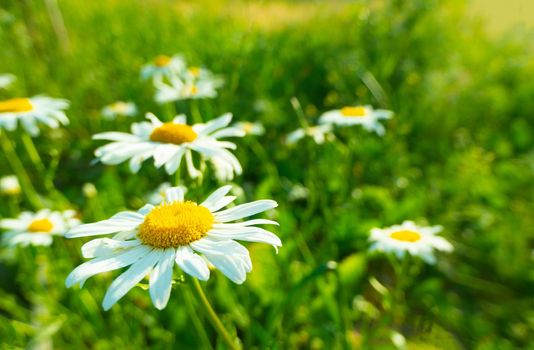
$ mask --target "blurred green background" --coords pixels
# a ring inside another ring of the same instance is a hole
[[[237,153],[245,174],[234,181],[244,189],[241,201],[272,197],[281,204],[274,215],[281,225],[277,232],[284,244],[278,255],[265,245],[249,245],[255,269],[244,284],[238,287],[217,273],[207,284],[208,293],[227,326],[241,338],[245,349],[290,349],[395,348],[390,339],[392,329],[405,335],[409,349],[505,349],[532,348],[534,324],[533,274],[534,204],[534,57],[531,2],[524,1],[520,11],[507,15],[500,2],[418,0],[301,2],[122,0],[98,1],[59,0],[65,31],[51,1],[3,0],[0,9],[0,71],[14,74],[19,78],[13,89],[1,93],[2,98],[41,94],[71,100],[69,127],[45,132],[35,140],[45,163],[58,166],[54,182],[87,222],[103,219],[120,210],[138,208],[144,203],[144,195],[169,178],[146,163],[138,176],[131,175],[125,165],[110,167],[90,164],[97,144],[90,135],[107,130],[128,131],[130,120],[104,121],[99,114],[102,106],[120,99],[135,101],[142,111],[169,117],[169,110],[154,104],[151,84],[139,81],[139,68],[158,54],[183,53],[189,62],[207,67],[227,80],[217,99],[200,102],[201,112],[210,119],[230,110],[238,121],[261,121],[268,131],[260,138],[239,140]],[[3,348],[79,349],[172,348],[223,348],[186,284],[176,284],[167,309],[160,312],[151,306],[147,292],[137,287],[107,313],[99,305],[114,273],[92,278],[83,289],[65,290],[63,279],[81,260],[78,240],[57,240],[51,248],[0,250],[0,342]],[[407,219],[445,226],[444,236],[456,246],[453,254],[439,256],[437,267],[425,266],[407,290],[394,318],[387,317],[390,306],[373,279],[377,279],[387,288],[394,283],[387,258],[366,254],[369,229],[395,224]],[[285,135],[300,126],[297,114],[302,112],[311,124],[323,111],[357,103],[370,104],[396,112],[383,138],[356,128],[340,129],[337,141],[318,146],[307,139],[291,148],[284,143]],[[22,199],[0,207],[0,217],[15,216],[19,208],[30,209]],[[94,183],[98,196],[83,196],[82,185]],[[37,189],[43,191],[41,173],[31,172]],[[309,189],[304,199],[292,195],[300,185]],[[6,161],[0,154],[0,175],[10,174]],[[206,182],[200,197],[217,187],[216,182]],[[303,110],[294,110],[290,100],[299,101]],[[24,159],[22,147],[13,132],[13,140]],[[509,0],[504,8],[520,6]]]

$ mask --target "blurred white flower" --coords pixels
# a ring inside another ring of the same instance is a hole
[[[300,184],[296,184],[291,187],[291,188],[288,194],[288,199],[289,201],[293,201],[300,200],[308,198],[309,194],[309,189],[304,186]]]
[[[193,164],[192,151],[199,153],[212,163],[217,173],[221,173],[226,179],[233,178],[234,174],[241,174],[242,170],[239,160],[227,149],[236,149],[235,144],[227,141],[219,141],[218,138],[225,137],[241,137],[245,134],[239,129],[226,126],[231,122],[232,116],[229,112],[204,124],[187,125],[185,115],[178,116],[171,122],[163,123],[155,115],[148,113],[147,117],[151,122],[133,123],[131,129],[132,133],[114,132],[107,132],[94,135],[92,139],[101,140],[109,140],[113,142],[99,148],[95,152],[96,157],[104,164],[115,165],[123,162],[129,159],[130,170],[135,173],[140,169],[142,162],[150,158],[154,158],[156,168],[163,166],[168,174],[174,174],[180,166],[182,160],[185,156],[187,169],[190,177],[195,178],[201,175],[200,171]]]
[[[18,120],[24,128],[30,135],[35,136],[39,135],[39,129],[36,122],[40,122],[52,128],[58,128],[60,124],[67,125],[69,121],[63,110],[68,108],[69,104],[68,100],[51,98],[43,96],[36,96],[31,98],[18,98],[0,101],[0,127],[10,131],[16,130]]]
[[[149,293],[156,308],[162,309],[167,305],[171,292],[174,263],[185,273],[201,280],[208,280],[210,276],[209,262],[235,283],[240,284],[246,280],[247,273],[251,271],[252,265],[248,250],[235,240],[272,244],[276,248],[282,246],[281,240],[274,234],[264,229],[253,226],[260,224],[278,224],[274,221],[259,219],[229,223],[277,207],[277,202],[270,200],[261,200],[221,210],[236,198],[227,195],[232,186],[224,186],[215,191],[201,204],[185,200],[183,191],[179,187],[169,188],[166,192],[165,201],[158,206],[148,204],[136,212],[121,212],[106,220],[76,227],[65,235],[70,238],[114,234],[113,238],[99,238],[88,242],[82,246],[82,256],[93,259],[74,269],[66,279],[67,288],[78,283],[82,286],[86,280],[94,275],[130,266],[127,270],[114,280],[104,296],[103,307],[106,311],[111,307],[146,276],[149,275]]]
[[[324,124],[333,124],[343,126],[360,125],[369,131],[373,131],[382,136],[385,132],[383,125],[379,123],[379,120],[384,119],[390,119],[393,115],[392,111],[380,109],[374,110],[372,106],[368,105],[364,106],[352,106],[344,107],[338,110],[334,110],[326,112],[319,118],[319,123]]]
[[[131,117],[136,115],[138,111],[136,105],[132,102],[117,101],[109,105],[104,107],[101,112],[104,119],[108,120],[112,120],[120,116]]]
[[[287,137],[287,144],[293,144],[304,138],[306,136],[312,137],[317,144],[323,144],[326,140],[331,141],[335,138],[332,132],[332,125],[328,124],[323,124],[325,125],[320,125],[303,128],[300,128],[290,133]]]
[[[8,175],[10,176],[5,176],[0,178],[0,194],[4,195],[11,196],[17,195],[21,193],[21,187],[17,177],[14,175]]]
[[[253,135],[260,136],[264,134],[265,133],[265,129],[262,123],[260,122],[238,122],[234,124],[235,127],[241,129],[247,135]]]
[[[435,261],[434,250],[438,250],[446,252],[453,252],[453,246],[445,239],[436,235],[444,229],[440,226],[423,227],[418,225],[411,221],[405,221],[400,225],[396,225],[383,229],[373,228],[369,239],[372,243],[369,251],[380,251],[386,253],[392,252],[399,258],[403,258],[407,253],[421,258],[428,263],[433,264]]]
[[[14,75],[10,74],[0,74],[0,89],[5,89],[9,87],[16,79],[16,78]]]
[[[164,78],[168,79],[172,76],[179,74],[183,74],[186,69],[185,61],[181,55],[168,56],[166,55],[159,55],[151,62],[143,66],[141,72],[141,78],[146,79],[163,80]]]
[[[167,80],[155,80],[154,83],[156,90],[155,100],[159,103],[171,102],[186,99],[194,99],[213,98],[217,96],[217,89],[223,85],[223,80],[213,75],[209,70],[196,67],[186,69],[183,74],[171,74]]]
[[[165,199],[166,194],[166,191],[172,187],[172,185],[168,182],[163,182],[165,183],[160,184],[157,189],[148,195],[147,198],[148,203],[155,205],[161,204]],[[186,194],[188,189],[184,186],[176,186],[182,190],[184,194]]]
[[[82,187],[82,192],[86,198],[95,198],[98,194],[98,193],[97,189],[93,183],[84,183]]]
[[[17,219],[6,219],[0,220],[0,228],[8,231],[2,235],[2,243],[8,246],[14,246],[19,245],[23,246],[34,245],[43,245],[47,246],[52,243],[54,235],[63,235],[69,229],[76,226],[80,223],[75,217],[75,211],[69,210],[63,212],[51,211],[48,209],[43,209],[35,213],[29,212],[22,212]]]

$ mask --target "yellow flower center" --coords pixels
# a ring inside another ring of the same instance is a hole
[[[28,231],[33,233],[38,232],[43,232],[48,233],[53,230],[53,225],[51,221],[48,219],[45,218],[41,219],[37,219],[31,222],[29,226],[28,227]]]
[[[152,210],[145,218],[144,222],[140,225],[138,235],[139,239],[145,244],[157,248],[162,248],[177,247],[187,245],[204,237],[211,228],[215,221],[214,217],[208,209],[193,202],[187,201],[185,202],[163,203]]]
[[[396,231],[390,234],[390,237],[396,240],[405,242],[409,242],[411,243],[419,241],[421,239],[421,235],[417,232],[408,230],[399,230],[401,231]]]
[[[11,99],[3,101],[0,101],[0,113],[19,112],[26,112],[31,111],[33,110],[33,106],[29,98],[14,98],[16,99]]]
[[[128,110],[128,104],[124,102],[120,101],[119,102],[115,102],[111,107],[112,110],[116,113],[126,113]]]
[[[166,123],[154,129],[150,135],[150,140],[156,142],[166,143],[170,143],[178,145],[185,143],[194,141],[197,137],[196,133],[191,126],[185,124]]]
[[[341,110],[341,114],[345,117],[363,117],[367,115],[367,112],[364,106],[358,106],[356,107],[343,107]]]
[[[194,85],[193,85],[190,87],[190,91],[191,95],[196,95],[198,92],[198,87]]]
[[[163,67],[167,66],[170,62],[172,58],[166,55],[160,55],[156,57],[154,61],[154,64],[159,67]]]
[[[199,76],[201,71],[200,67],[192,67],[188,69],[189,74],[194,77],[195,77],[195,78]]]
[[[254,124],[249,122],[244,122],[242,125],[243,131],[247,134],[252,132],[254,128]]]

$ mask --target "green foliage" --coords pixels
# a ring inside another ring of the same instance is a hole
[[[131,175],[126,166],[90,165],[98,142],[90,139],[97,131],[128,131],[130,120],[105,121],[100,118],[100,107],[116,100],[134,100],[142,111],[170,117],[168,110],[154,103],[152,86],[139,78],[140,67],[158,54],[183,53],[188,61],[208,67],[227,80],[217,99],[200,102],[200,110],[208,120],[230,110],[237,120],[261,121],[268,131],[262,138],[238,140],[237,156],[245,172],[236,182],[244,188],[244,199],[274,198],[281,204],[274,215],[281,224],[277,232],[284,244],[277,256],[270,247],[248,244],[255,268],[245,284],[236,286],[217,272],[207,284],[208,295],[230,331],[238,335],[246,349],[335,349],[361,346],[371,349],[393,348],[390,331],[396,330],[406,336],[409,349],[508,349],[529,347],[534,329],[532,254],[534,235],[533,197],[534,147],[534,63],[527,37],[491,40],[465,17],[460,1],[373,1],[261,5],[254,2],[174,2],[161,0],[141,1],[59,1],[69,38],[69,47],[61,46],[43,1],[7,0],[0,8],[0,72],[11,72],[19,78],[12,90],[0,92],[2,97],[44,94],[70,100],[70,125],[63,130],[49,130],[34,141],[47,166],[58,160],[55,184],[81,214],[85,223],[106,218],[120,210],[140,208],[147,193],[171,178],[146,163],[138,175]],[[145,291],[137,287],[107,313],[99,305],[114,274],[92,277],[83,289],[65,289],[64,278],[80,262],[80,242],[57,239],[51,248],[0,250],[0,342],[5,349],[52,344],[59,349],[172,348],[205,348],[211,343],[223,348],[187,283],[176,283],[168,307],[160,312],[153,308]],[[444,236],[456,246],[453,254],[438,256],[437,266],[421,266],[402,297],[404,304],[398,307],[387,301],[396,281],[387,258],[367,254],[369,229],[399,223],[406,219],[445,226]],[[336,130],[337,141],[318,145],[307,139],[293,146],[286,145],[283,137],[301,125],[290,100],[299,100],[305,120],[313,125],[323,111],[357,103],[395,110],[395,117],[385,123],[387,132],[383,138],[355,127]],[[30,205],[23,199],[0,207],[0,217],[13,216]],[[207,179],[202,189],[190,190],[202,198],[218,185]],[[308,197],[289,200],[296,185],[307,187]],[[27,164],[31,164],[16,133],[11,133],[18,152]],[[82,185],[92,182],[98,191],[97,197],[83,196]],[[46,191],[39,173],[30,172],[39,192]],[[0,154],[0,175],[10,174],[5,157]]]

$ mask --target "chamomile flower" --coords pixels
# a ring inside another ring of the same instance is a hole
[[[195,67],[186,70],[184,74],[180,75],[176,74],[169,77],[168,81],[159,80],[154,82],[156,90],[155,100],[159,103],[164,103],[187,99],[196,99],[213,98],[217,96],[217,92],[216,89],[223,85],[222,79],[215,77],[210,71]]]
[[[363,106],[349,106],[336,110],[329,111],[325,113],[320,117],[319,122],[322,124],[333,124],[343,126],[360,125],[369,131],[373,131],[382,136],[385,132],[383,125],[379,123],[379,120],[384,119],[390,119],[393,113],[390,110],[376,109],[369,105]]]
[[[282,244],[279,238],[267,230],[253,226],[260,224],[278,224],[272,220],[256,219],[234,223],[230,221],[239,220],[276,207],[277,203],[271,200],[260,200],[221,210],[236,198],[227,195],[232,186],[223,186],[211,194],[206,200],[199,204],[192,201],[186,201],[182,190],[177,187],[167,189],[165,201],[157,206],[148,204],[136,212],[120,212],[109,219],[95,223],[79,226],[69,231],[66,236],[70,238],[113,234],[112,238],[100,238],[89,241],[82,248],[82,255],[93,260],[84,263],[73,270],[66,279],[67,288],[79,282],[82,286],[87,279],[97,274],[126,267],[130,267],[112,282],[103,300],[103,307],[106,311],[144,278],[149,275],[149,293],[156,308],[162,309],[166,306],[170,296],[173,272],[175,262],[183,272],[201,280],[208,280],[210,276],[209,264],[220,270],[224,275],[237,284],[243,283],[252,266],[248,250],[235,240],[266,243],[279,248]]]
[[[136,105],[132,102],[117,101],[109,105],[104,107],[101,112],[104,119],[111,120],[121,116],[130,117],[137,115],[137,109]]]
[[[141,77],[144,79],[162,80],[166,78],[167,79],[177,74],[183,74],[186,68],[186,64],[184,58],[180,55],[169,56],[165,55],[159,55],[151,62],[142,67],[141,73]]]
[[[148,195],[147,198],[148,203],[155,205],[157,205],[161,203],[165,200],[166,196],[166,191],[172,187],[173,187],[169,182],[165,182],[161,184],[160,184],[157,189]],[[185,195],[187,192],[187,188],[184,186],[178,186],[183,192]]]
[[[16,78],[14,75],[10,74],[0,74],[0,89],[5,89],[9,87],[16,79]]]
[[[306,136],[312,137],[317,144],[321,144],[328,140],[330,141],[334,139],[334,136],[332,132],[332,124],[325,124],[323,125],[312,126],[304,128],[300,128],[290,133],[287,137],[287,144],[293,144],[304,138]]]
[[[61,124],[66,125],[70,122],[64,112],[69,105],[68,101],[62,99],[58,99],[42,96],[37,96],[29,98],[18,98],[0,101],[0,127],[10,131],[16,130],[18,120],[26,131],[33,136],[37,136],[39,132],[38,122],[42,123],[52,128],[58,128]]]
[[[10,176],[5,176],[0,178],[0,194],[3,195],[9,196],[13,196],[17,195],[21,193],[21,187],[17,177],[14,175],[8,175]]]
[[[262,123],[258,122],[238,122],[234,124],[234,127],[241,129],[246,135],[253,135],[260,136],[264,134],[265,133],[265,129]]]
[[[431,264],[435,263],[434,250],[449,252],[453,252],[453,246],[445,239],[436,235],[444,229],[440,226],[423,227],[418,225],[411,221],[405,221],[401,224],[382,229],[376,228],[372,229],[370,239],[372,243],[369,251],[379,251],[387,253],[394,253],[398,258],[402,258],[407,254],[419,257]]]
[[[8,231],[2,235],[2,242],[8,246],[14,246],[19,245],[23,246],[34,245],[36,246],[41,245],[47,246],[52,244],[53,236],[62,235],[69,229],[78,225],[80,221],[75,218],[75,211],[69,210],[63,212],[51,211],[47,209],[43,209],[35,213],[29,212],[22,212],[17,219],[6,219],[0,220],[0,228]]]
[[[228,149],[235,149],[235,144],[227,141],[219,141],[218,138],[224,137],[243,136],[243,132],[235,128],[227,127],[231,121],[232,115],[228,113],[221,116],[204,124],[187,125],[185,115],[178,116],[171,122],[163,123],[155,115],[148,113],[147,118],[151,121],[132,124],[131,133],[113,132],[107,132],[94,135],[92,139],[103,140],[108,140],[113,142],[99,148],[95,152],[96,157],[104,164],[113,165],[121,163],[129,159],[130,170],[135,173],[140,169],[142,162],[150,158],[154,158],[155,165],[158,169],[163,166],[168,174],[174,174],[180,166],[183,157],[185,158],[187,169],[191,178],[195,178],[201,175],[200,171],[194,165],[192,156],[194,151],[202,155],[215,167],[216,171],[231,177],[235,174],[241,174],[242,170],[238,160]]]

